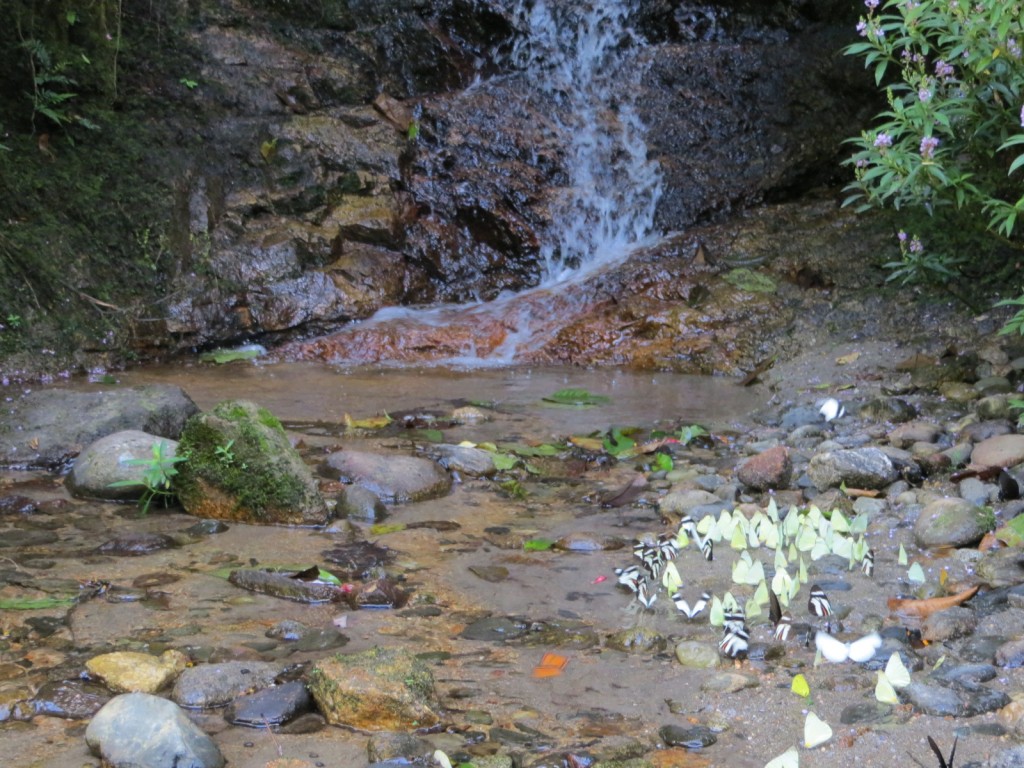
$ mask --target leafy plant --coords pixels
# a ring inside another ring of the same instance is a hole
[[[190,90],[194,90],[199,85],[198,81],[185,77],[181,77],[178,82]]]
[[[561,406],[580,408],[586,408],[609,403],[611,399],[606,396],[592,394],[587,389],[573,388],[564,388],[542,398],[543,402]]]
[[[699,438],[708,436],[709,433],[701,426],[695,424],[682,427],[677,431],[676,435],[682,445],[687,445],[694,440]]]
[[[1022,100],[1024,96],[1024,62],[1021,45],[1024,39],[1020,2],[975,3],[964,0],[913,2],[906,0],[864,0],[867,11],[856,27],[863,40],[846,47],[845,54],[861,57],[874,74],[876,84],[885,86],[888,109],[878,115],[875,127],[848,141],[855,147],[848,162],[856,175],[844,204],[863,210],[883,207],[921,209],[929,215],[928,231],[897,234],[902,258],[888,263],[891,280],[948,283],[961,263],[954,252],[927,247],[925,237],[939,229],[934,216],[941,209],[972,212],[987,227],[991,244],[998,237],[1011,246],[1018,215],[1024,208],[1020,185],[1010,178],[1024,163],[1024,154],[1013,155],[1024,142]]]
[[[139,500],[142,515],[147,515],[153,499],[160,498],[166,506],[174,496],[173,479],[178,473],[176,465],[186,460],[186,456],[171,456],[167,454],[168,448],[166,441],[161,440],[153,443],[151,457],[144,459],[131,459],[124,462],[125,466],[141,467],[143,471],[140,479],[123,480],[112,483],[107,487],[131,487],[142,486],[144,490]]]
[[[26,95],[32,100],[32,124],[35,129],[37,116],[44,116],[57,126],[76,123],[93,130],[99,129],[97,125],[83,117],[70,111],[67,102],[76,97],[78,82],[65,73],[69,63],[65,61],[55,61],[46,45],[38,39],[30,38],[21,42],[21,47],[27,52],[32,88],[32,92]]]
[[[235,460],[235,456],[232,450],[232,447],[235,441],[234,439],[228,441],[225,445],[217,445],[215,448],[215,454],[217,458],[222,464],[227,465],[233,464]]]

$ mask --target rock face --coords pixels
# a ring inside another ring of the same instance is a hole
[[[320,474],[352,484],[357,484],[373,492],[383,503],[396,504],[435,498],[445,495],[450,489],[452,480],[449,475],[435,462],[417,457],[398,455],[393,456],[356,451],[341,451],[330,454],[319,470]]]
[[[198,411],[197,405],[179,387],[168,385],[149,385],[124,389],[92,392],[49,389],[34,391],[24,397],[5,404],[0,411],[0,466],[56,468],[81,452],[86,446],[112,433],[125,430],[138,430],[160,437],[175,439],[179,436],[186,420]]]
[[[432,674],[425,664],[406,651],[380,647],[356,654],[341,654],[315,663],[309,673],[309,688],[319,708],[330,723],[370,731],[390,730],[394,731],[428,727],[439,721],[439,704],[436,698]]]
[[[141,482],[145,467],[128,464],[128,462],[154,460],[155,450],[159,451],[160,460],[172,466],[177,450],[177,442],[137,430],[126,430],[103,437],[88,446],[75,460],[65,484],[74,496],[99,499],[122,500],[138,499],[145,489]],[[114,482],[137,481],[139,485],[111,487]]]
[[[143,693],[131,693],[115,697],[98,712],[87,727],[85,737],[91,751],[112,768],[182,768],[221,768],[226,762],[213,740],[191,722],[182,710],[171,701]]]
[[[188,453],[189,460],[179,465],[174,487],[183,506],[189,513],[202,517],[265,524],[321,525],[327,522],[328,510],[311,472],[291,445],[279,421],[267,410],[247,401],[226,401],[217,405],[211,412],[199,414],[188,421],[183,432],[179,451]]]

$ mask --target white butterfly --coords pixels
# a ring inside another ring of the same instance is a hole
[[[890,657],[886,665],[884,672],[886,678],[894,688],[902,688],[908,686],[911,681],[911,676],[909,671],[903,662],[898,652],[894,652]]]
[[[898,704],[899,700],[895,690],[883,671],[879,670],[877,674],[877,681],[875,691],[875,698],[880,702],[890,704]]]
[[[824,418],[825,422],[830,422],[835,419],[840,418],[846,414],[845,407],[839,401],[834,398],[827,398],[821,405],[819,412]]]
[[[799,752],[795,746],[790,748],[778,756],[767,763],[763,768],[799,768]]]
[[[687,618],[692,619],[703,611],[707,603],[711,598],[710,594],[706,592],[702,593],[698,600],[691,607],[682,596],[681,592],[676,591],[673,595],[673,600],[679,612],[685,615]]]
[[[617,577],[617,583],[621,585],[625,586],[635,593],[638,589],[639,585],[642,580],[646,580],[646,576],[641,573],[639,566],[633,565],[625,568],[615,568],[614,571]]]
[[[804,748],[811,749],[827,742],[832,737],[833,732],[830,726],[819,718],[815,713],[809,712],[805,720],[804,735]]]
[[[815,636],[815,645],[825,659],[831,662],[840,663],[848,659],[855,662],[865,662],[871,659],[882,643],[881,636],[874,632],[851,643],[845,643],[822,631],[818,631]]]
[[[639,583],[636,595],[637,599],[645,608],[649,608],[653,605],[657,598],[657,593],[653,591],[649,593],[648,588],[648,584],[646,580]]]

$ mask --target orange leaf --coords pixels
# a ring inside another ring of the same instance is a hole
[[[881,492],[877,490],[860,489],[852,488],[846,488],[845,493],[849,498],[862,497],[874,498],[879,496]]]
[[[976,585],[955,595],[918,600],[914,599],[889,598],[888,607],[891,612],[913,617],[924,618],[935,612],[959,605],[973,597],[980,587]]]
[[[532,676],[535,678],[542,678],[555,677],[560,675],[568,663],[568,658],[554,653],[545,653],[542,658],[541,662],[533,669]]]

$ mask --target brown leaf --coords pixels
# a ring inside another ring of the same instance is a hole
[[[919,599],[909,599],[889,598],[888,607],[890,611],[898,614],[920,618],[925,618],[935,612],[959,605],[967,601],[977,593],[980,586],[976,585],[955,595],[918,600]]]
[[[612,508],[625,506],[630,504],[640,497],[647,483],[646,476],[638,474],[632,481],[623,488],[617,491],[606,494],[601,500],[600,505],[605,508]]]
[[[1008,545],[999,539],[994,532],[988,532],[983,537],[978,546],[979,551],[984,552],[1005,547]]]
[[[847,488],[845,490],[846,495],[851,498],[862,497],[874,498],[880,496],[880,491],[876,490]]]

